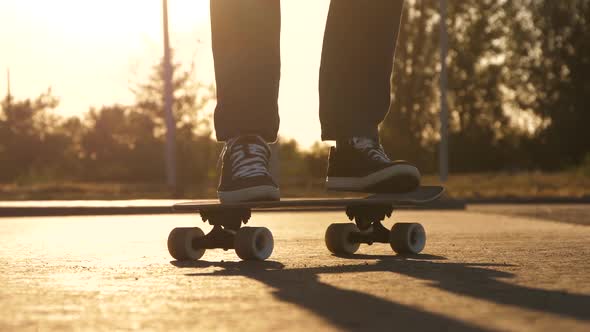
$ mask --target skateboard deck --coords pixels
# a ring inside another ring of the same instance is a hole
[[[301,199],[289,198],[278,201],[264,201],[229,203],[221,203],[218,201],[195,201],[175,204],[172,208],[176,211],[198,211],[239,208],[271,209],[285,207],[343,207],[361,205],[380,205],[403,206],[414,206],[431,202],[439,198],[444,193],[444,188],[440,186],[422,186],[411,192],[405,193],[383,193],[373,194],[363,198],[327,198]]]
[[[214,227],[207,235],[199,227],[183,227],[173,229],[168,238],[168,250],[172,257],[178,260],[199,260],[208,249],[235,249],[236,254],[243,260],[264,260],[271,256],[274,245],[272,233],[265,227],[241,227],[251,219],[252,210],[307,207],[342,207],[351,223],[336,223],[329,226],[325,235],[325,240],[328,250],[337,255],[350,255],[357,251],[360,244],[389,243],[394,251],[399,254],[417,254],[425,247],[426,239],[424,228],[419,223],[396,223],[390,230],[384,227],[381,222],[392,215],[393,211],[398,208],[417,206],[436,200],[443,194],[445,188],[438,186],[422,186],[411,192],[405,193],[380,193],[370,195],[364,198],[288,199],[277,201],[265,201],[230,203],[221,203],[217,201],[197,201],[175,204],[172,209],[181,212],[198,212],[204,222],[208,222]]]

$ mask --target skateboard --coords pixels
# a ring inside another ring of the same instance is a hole
[[[176,204],[172,207],[174,211],[199,213],[204,222],[208,222],[214,227],[207,235],[198,227],[174,228],[168,236],[168,251],[175,260],[198,260],[203,256],[206,250],[219,248],[226,250],[234,249],[237,255],[243,260],[265,260],[271,256],[274,246],[274,240],[271,231],[265,227],[245,227],[251,216],[253,211],[286,208],[342,208],[351,222],[330,224],[325,234],[325,242],[328,250],[334,254],[343,256],[355,254],[361,244],[388,243],[397,254],[418,254],[424,249],[426,242],[426,232],[420,223],[395,223],[390,231],[381,222],[386,218],[390,217],[395,209],[417,207],[437,199],[443,194],[445,188],[438,186],[422,186],[411,192],[405,193],[380,193],[361,198],[295,199],[285,199],[278,201],[266,201],[227,203],[221,203],[217,201],[196,201]]]

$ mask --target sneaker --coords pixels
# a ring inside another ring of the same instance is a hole
[[[222,161],[222,167],[220,180],[218,188],[218,195],[220,202],[225,203],[251,201],[280,200],[279,188],[272,178],[269,169],[269,160],[271,152],[270,148],[266,142],[259,136],[253,135],[235,137],[227,141],[220,157]]]
[[[336,147],[330,149],[328,172],[326,182],[327,190],[344,191],[350,191],[399,193],[412,191],[420,185],[420,174],[417,168],[405,161],[400,160],[392,161],[386,154],[377,140],[363,137],[354,137],[342,142],[338,142]]]

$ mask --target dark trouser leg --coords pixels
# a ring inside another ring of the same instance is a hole
[[[404,0],[373,0],[369,1],[351,0],[332,0],[326,25],[322,55],[319,89],[320,93],[320,116],[323,140],[335,140],[353,136],[377,137],[379,124],[387,114],[390,103],[390,85],[393,59]]]
[[[210,4],[212,32],[212,42],[217,90],[217,104],[214,116],[217,139],[223,141],[236,136],[251,134],[258,134],[268,141],[276,141],[279,124],[278,106],[277,101],[278,97],[280,73],[280,2],[276,0],[212,0]]]

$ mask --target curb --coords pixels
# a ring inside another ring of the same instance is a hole
[[[511,197],[489,198],[473,198],[465,199],[466,204],[586,204],[590,203],[590,196],[584,196],[582,197]]]
[[[81,216],[104,215],[128,215],[151,214],[168,214],[173,213],[171,206],[152,206],[150,207],[140,206],[134,207],[0,207],[0,217],[39,217],[62,216]]]

